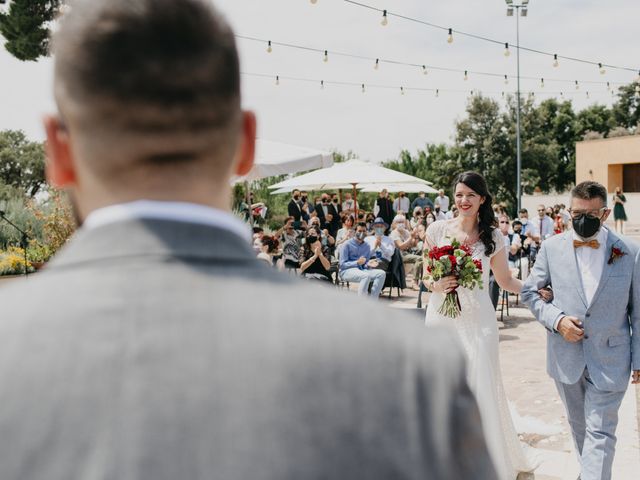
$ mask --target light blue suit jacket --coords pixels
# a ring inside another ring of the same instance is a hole
[[[522,293],[522,298],[537,318],[547,329],[547,371],[551,377],[565,384],[577,383],[587,366],[591,378],[598,389],[605,391],[624,391],[629,384],[631,369],[640,369],[640,253],[636,245],[608,231],[605,262],[600,282],[592,301],[588,305],[584,292],[573,245],[573,233],[569,231],[545,240],[529,277],[526,281]],[[567,342],[554,328],[555,321],[562,315],[574,316],[582,320],[585,331],[584,339],[576,343]],[[551,284],[555,297],[551,303],[545,303],[537,294],[538,289]],[[612,263],[608,263],[613,246],[627,253]]]

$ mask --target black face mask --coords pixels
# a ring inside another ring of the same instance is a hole
[[[305,202],[307,201],[307,196],[302,196],[301,199],[304,203]]]
[[[589,238],[594,236],[599,230],[601,225],[600,218],[594,217],[582,214],[578,218],[572,219],[572,224],[575,231],[580,237],[585,238]]]
[[[307,240],[310,246],[311,245],[318,241],[318,237],[314,236],[309,236],[308,235]]]
[[[299,196],[298,195],[294,195],[293,198],[295,201],[299,200]]]

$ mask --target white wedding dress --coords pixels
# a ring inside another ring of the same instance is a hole
[[[519,440],[510,414],[508,402],[504,390],[499,362],[499,336],[495,311],[488,292],[490,258],[497,254],[505,254],[504,238],[497,228],[494,232],[496,248],[491,256],[486,255],[483,243],[479,242],[471,246],[474,258],[482,260],[483,274],[483,290],[478,287],[472,290],[458,287],[458,293],[461,306],[461,315],[456,318],[445,317],[437,313],[444,299],[444,294],[432,293],[428,305],[426,315],[426,325],[445,324],[454,327],[467,354],[468,370],[468,382],[479,406],[484,431],[490,453],[496,467],[500,480],[515,480],[519,472],[532,472],[540,462],[536,457],[536,451]],[[428,243],[438,246],[450,245],[452,240],[449,235],[447,221],[441,221],[431,224],[427,231]]]

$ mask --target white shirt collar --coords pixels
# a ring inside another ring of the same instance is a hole
[[[132,202],[108,206],[95,210],[88,215],[83,224],[82,229],[93,229],[105,225],[126,220],[137,219],[156,219],[201,224],[220,228],[232,232],[244,239],[251,239],[251,231],[247,225],[231,213],[215,208],[197,204],[182,202],[141,200]]]

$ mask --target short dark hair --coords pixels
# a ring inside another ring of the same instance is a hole
[[[145,162],[165,165],[203,158],[213,159],[212,167],[226,170],[231,163],[238,139],[241,123],[240,77],[238,54],[232,30],[212,5],[203,0],[93,0],[74,3],[73,8],[61,18],[60,27],[53,40],[55,68],[55,96],[62,116],[80,131],[85,158],[107,157],[91,161],[93,168],[124,176],[128,173],[117,162],[118,158],[124,156]]]
[[[525,208],[521,208],[519,211],[520,214],[524,213],[528,214],[528,210]]]
[[[605,187],[601,184],[597,182],[588,180],[589,181],[584,181],[576,185],[571,191],[571,198],[577,198],[586,200],[590,200],[594,198],[598,198],[602,199],[604,205],[607,206],[607,191]]]
[[[365,228],[366,230],[367,226],[365,222],[358,222],[356,226],[356,228],[359,227]]]

